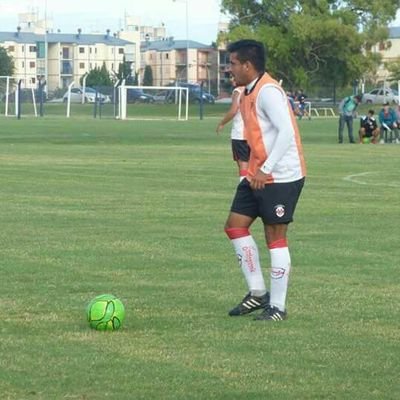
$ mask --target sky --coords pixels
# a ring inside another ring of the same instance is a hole
[[[167,35],[172,36],[176,39],[186,39],[186,5],[188,13],[188,27],[189,39],[198,41],[205,44],[209,44],[216,40],[218,23],[228,21],[227,17],[220,12],[220,0],[66,0],[0,0],[0,31],[15,31],[18,24],[18,13],[34,12],[39,14],[39,18],[44,18],[46,9],[48,18],[52,19],[55,33],[59,28],[62,33],[75,33],[79,27],[84,33],[105,32],[108,28],[113,33],[123,28],[123,19],[125,14],[136,17],[140,17],[141,25],[151,25],[158,26],[163,22],[167,30]]]

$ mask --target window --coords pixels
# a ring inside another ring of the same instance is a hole
[[[381,51],[385,50],[385,43],[384,42],[380,42],[379,45],[379,50]]]
[[[45,42],[37,42],[36,47],[37,50],[36,53],[37,58],[44,59],[46,54]]]
[[[84,54],[85,52],[85,48],[83,47],[79,47],[79,52],[80,54]]]
[[[14,52],[15,50],[15,46],[9,46],[8,49],[9,52]]]
[[[30,69],[35,68],[35,62],[31,61],[29,64],[29,67],[32,68]]]
[[[169,53],[166,53],[166,57],[164,58],[169,59]]]
[[[36,83],[36,78],[34,77],[32,78],[31,79],[31,83],[34,84]]]
[[[120,54],[124,54],[124,49],[123,48],[119,48],[118,53]]]
[[[89,51],[89,53],[92,54],[92,48],[90,46]]]
[[[69,56],[69,48],[67,47],[63,47],[62,50],[62,57],[63,59],[67,59],[71,58]]]
[[[34,53],[36,53],[36,46],[29,46],[29,52]]]
[[[85,63],[81,62],[80,64],[79,62],[79,67],[80,69],[84,69],[85,67]]]

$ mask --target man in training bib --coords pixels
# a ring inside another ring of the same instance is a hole
[[[238,86],[245,86],[245,94],[241,96],[240,109],[244,123],[245,137],[250,148],[250,157],[247,177],[238,185],[232,204],[231,210],[225,225],[225,231],[232,243],[248,286],[249,292],[238,305],[228,313],[232,316],[244,315],[262,308],[262,313],[256,317],[257,320],[280,321],[287,318],[286,298],[291,262],[287,239],[288,224],[293,221],[293,216],[305,179],[305,166],[301,142],[296,120],[285,93],[281,87],[265,70],[265,51],[262,43],[252,40],[240,40],[229,45],[231,72]],[[267,291],[260,265],[258,249],[249,229],[258,216],[264,224],[265,239],[269,250],[271,263],[270,284],[270,292]]]

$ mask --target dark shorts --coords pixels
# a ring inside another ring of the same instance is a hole
[[[248,162],[250,155],[250,149],[248,145],[246,140],[241,140],[233,139],[231,140],[233,159],[235,161],[239,161],[237,160],[244,161]]]
[[[373,136],[373,131],[366,129],[365,130],[364,136],[368,138]]]
[[[304,184],[305,177],[297,181],[286,183],[279,183],[267,184],[263,189],[257,190],[252,190],[249,183],[246,178],[238,185],[236,193],[231,206],[231,211],[239,214],[248,216],[254,219],[258,217],[262,219],[264,224],[272,225],[273,224],[287,224],[293,221],[293,217],[296,206]]]

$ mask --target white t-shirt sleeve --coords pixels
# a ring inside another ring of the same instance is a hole
[[[261,168],[261,171],[267,174],[271,173],[276,163],[280,161],[290,147],[293,136],[293,127],[291,121],[291,117],[289,112],[287,99],[283,93],[276,87],[272,85],[268,85],[261,88],[257,101],[257,109],[267,117],[278,132],[276,139],[273,146],[272,150],[267,159]]]

